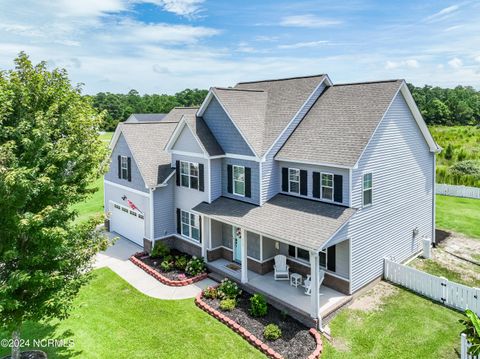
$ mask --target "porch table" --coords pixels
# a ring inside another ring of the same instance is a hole
[[[290,285],[296,287],[297,287],[302,284],[302,275],[301,275],[298,273],[292,273],[290,276]]]

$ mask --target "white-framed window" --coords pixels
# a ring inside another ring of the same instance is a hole
[[[334,188],[333,187],[333,174],[327,173],[321,173],[321,198],[327,200],[333,201]]]
[[[367,173],[363,175],[363,192],[362,196],[363,206],[366,207],[372,205],[373,201],[373,178],[372,173]]]
[[[181,210],[181,229],[182,235],[196,241],[200,242],[200,235],[199,216],[195,214]]]
[[[199,185],[199,167],[198,163],[196,163],[185,161],[180,161],[180,175],[181,179],[180,180],[181,186],[186,187],[194,189],[198,189]]]
[[[309,251],[302,248],[297,247],[292,245],[289,245],[288,249],[288,253],[290,257],[295,258],[299,260],[309,262],[310,258],[309,253]]]
[[[124,179],[128,179],[128,157],[126,156],[121,156],[121,178]]]
[[[299,194],[300,192],[300,169],[290,168],[288,170],[289,175],[288,180],[289,178],[288,184],[288,188],[289,192]]]
[[[233,165],[233,194],[241,196],[245,196],[245,167],[243,166],[239,166]]]

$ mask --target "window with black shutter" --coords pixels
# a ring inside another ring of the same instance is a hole
[[[336,246],[334,245],[332,246],[327,248],[327,269],[334,272],[336,271]]]
[[[320,173],[318,172],[313,172],[312,179],[312,196],[315,198],[320,198]]]
[[[227,191],[228,193],[232,193],[233,189],[233,172],[232,165],[227,165]]]
[[[204,192],[204,166],[203,164],[199,164],[199,188],[198,186],[199,191]]]
[[[245,197],[250,198],[251,198],[251,168],[247,167],[245,167]]]
[[[288,168],[282,168],[282,191],[284,192],[288,192],[289,190],[289,172]]]
[[[334,201],[340,203],[344,202],[343,201],[343,176],[341,175],[334,175]]]
[[[307,181],[308,183],[307,171],[305,170],[301,170],[300,173],[300,194],[306,196],[307,196],[308,192],[307,191]]]

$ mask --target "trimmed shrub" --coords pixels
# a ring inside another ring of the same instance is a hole
[[[232,311],[236,306],[236,300],[234,299],[224,299],[222,300],[221,300],[219,305],[221,310],[226,311]]]
[[[265,339],[269,340],[270,341],[274,341],[278,339],[282,336],[282,333],[280,329],[277,325],[273,324],[268,324],[264,329],[263,335]]]
[[[175,268],[181,271],[185,271],[185,269],[188,263],[188,258],[185,256],[176,256],[175,259]]]
[[[203,297],[207,298],[208,299],[215,299],[218,297],[218,293],[217,288],[210,286],[203,291]]]
[[[203,258],[198,258],[194,256],[187,264],[185,270],[186,273],[191,276],[195,276],[205,272],[206,271],[206,267]]]
[[[476,161],[470,160],[466,160],[464,161],[458,162],[454,164],[451,168],[451,170],[453,174],[466,175],[473,175],[480,176],[480,164]]]
[[[230,280],[225,278],[221,282],[218,288],[218,293],[220,298],[225,299],[234,299],[241,294],[241,291],[236,283]]]
[[[260,294],[257,293],[250,297],[250,307],[249,311],[252,316],[255,317],[262,317],[266,315],[268,310],[267,302],[264,296]]]
[[[170,254],[170,249],[165,243],[157,241],[150,255],[153,258],[162,258]]]

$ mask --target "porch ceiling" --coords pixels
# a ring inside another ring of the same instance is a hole
[[[302,246],[316,251],[329,239],[333,236],[342,225],[346,223],[355,212],[355,209],[286,195],[278,194],[261,206],[257,206],[236,200],[220,197],[210,204],[203,202],[193,208],[194,211],[220,221],[232,224],[260,234]]]

